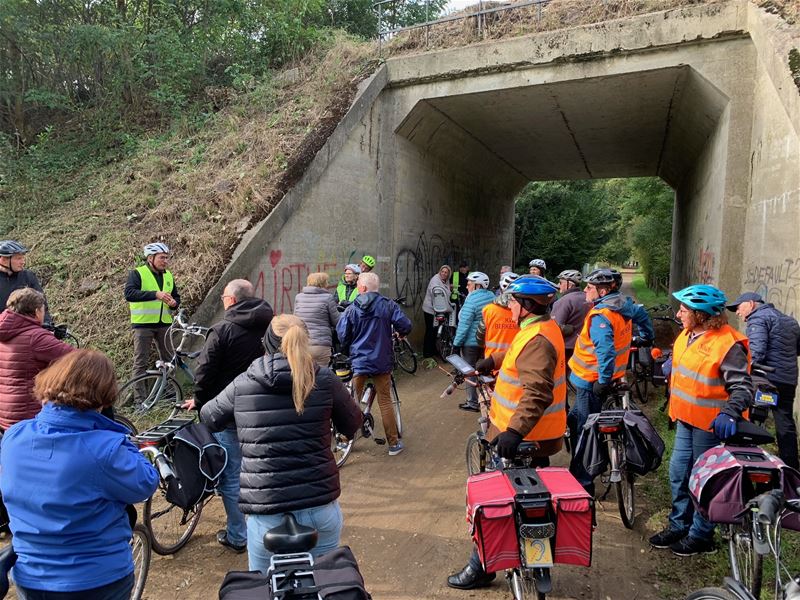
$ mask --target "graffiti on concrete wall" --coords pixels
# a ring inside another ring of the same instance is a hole
[[[688,272],[690,275],[691,283],[713,284],[715,281],[715,277],[714,273],[716,257],[714,251],[710,249],[709,245],[701,246],[696,254],[691,257]]]
[[[795,317],[800,316],[800,306],[798,306],[798,296],[800,296],[800,257],[792,257],[778,261],[755,264],[747,268],[745,280],[745,287],[747,291],[754,291],[762,296],[766,302],[772,303],[780,310]]]
[[[436,233],[429,237],[423,231],[417,239],[415,244],[400,249],[395,259],[395,280],[397,295],[406,298],[406,304],[414,306],[421,305],[429,279],[435,274],[442,265],[447,264],[455,269],[460,261],[469,257],[468,250],[452,241],[446,241]]]

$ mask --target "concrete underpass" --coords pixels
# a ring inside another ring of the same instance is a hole
[[[659,176],[676,190],[671,287],[701,281],[717,284],[734,297],[742,289],[757,289],[783,310],[798,315],[797,288],[800,284],[800,243],[797,236],[800,196],[800,94],[788,66],[788,50],[800,44],[797,33],[778,18],[747,2],[735,1],[684,8],[564,30],[391,59],[362,84],[354,104],[296,186],[244,240],[219,286],[234,276],[248,276],[278,312],[288,312],[309,271],[327,271],[335,283],[343,266],[367,252],[376,256],[385,294],[407,296],[416,314],[428,280],[441,264],[467,259],[490,274],[512,261],[514,197],[529,180]],[[220,291],[213,289],[199,316],[210,318]]]

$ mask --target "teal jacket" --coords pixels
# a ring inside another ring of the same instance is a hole
[[[477,330],[479,325],[482,321],[482,308],[493,301],[495,297],[492,291],[485,289],[478,289],[470,293],[467,297],[459,313],[458,324],[454,340],[454,346],[478,346],[480,345],[477,339]]]

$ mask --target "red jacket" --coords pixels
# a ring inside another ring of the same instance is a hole
[[[45,330],[35,318],[5,310],[0,315],[0,427],[5,430],[20,421],[34,417],[41,409],[41,404],[33,397],[32,390],[35,376],[53,361],[75,348],[56,339],[51,331]]]

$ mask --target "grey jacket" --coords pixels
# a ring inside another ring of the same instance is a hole
[[[313,286],[305,286],[302,291],[295,296],[294,315],[302,319],[308,328],[312,345],[332,347],[332,329],[337,324],[341,313],[337,309],[337,303],[334,297],[328,290]]]
[[[585,295],[580,288],[576,287],[570,289],[559,298],[553,305],[551,309],[551,318],[558,323],[562,331],[566,349],[574,349],[575,344],[578,336],[584,323],[586,316],[593,305],[586,301]]]

